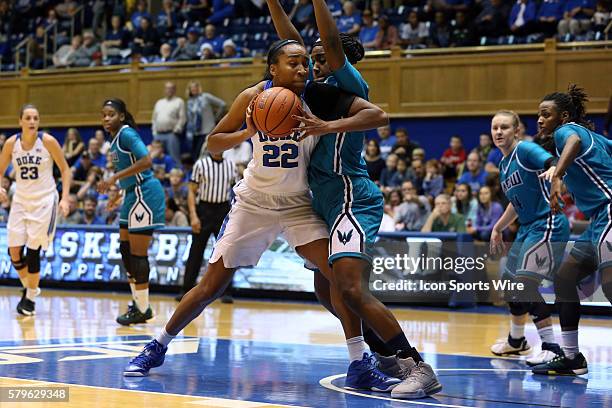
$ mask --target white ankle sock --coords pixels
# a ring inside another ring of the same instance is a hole
[[[564,353],[566,357],[572,359],[579,353],[578,338],[578,329],[573,331],[562,331],[561,335],[562,339],[562,348]]]
[[[26,288],[26,298],[32,301],[34,301],[36,296],[39,294],[40,290],[37,288],[33,289],[29,288]]]
[[[552,343],[556,343],[553,329],[552,325],[550,326],[543,327],[538,329],[538,333],[540,337],[542,342]]]
[[[176,336],[168,334],[165,328],[164,328],[161,333],[157,336],[156,340],[161,344],[166,347],[168,346],[168,345]]]
[[[136,290],[135,289],[134,298],[135,304],[142,313],[145,313],[149,307],[149,289],[147,288],[148,289]]]
[[[368,352],[368,350],[363,336],[358,336],[346,340],[347,345],[348,349],[350,362],[362,360],[363,354]]]
[[[525,327],[525,325],[523,324],[518,325],[511,321],[510,334],[511,338],[515,339],[519,339],[523,337],[524,337]]]
[[[27,277],[23,277],[22,279],[21,275],[19,278],[21,283],[23,287],[27,289]]]

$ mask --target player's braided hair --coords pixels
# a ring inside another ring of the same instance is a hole
[[[127,107],[124,101],[118,98],[111,98],[104,101],[103,106],[110,106],[116,110],[119,114],[124,114],[125,118],[122,123],[127,125],[135,129],[137,128],[136,123],[131,113],[127,109]]]
[[[555,92],[545,96],[542,101],[553,101],[555,104],[559,113],[568,112],[570,122],[574,122],[583,126],[591,130],[594,130],[593,123],[586,118],[586,109],[585,105],[589,98],[582,88],[580,88],[575,84],[569,84],[567,93]]]
[[[363,59],[365,55],[365,51],[363,45],[354,37],[346,33],[340,33],[340,38],[342,45],[343,50],[349,62],[354,66],[358,62]],[[314,43],[313,47],[323,45],[320,39]]]

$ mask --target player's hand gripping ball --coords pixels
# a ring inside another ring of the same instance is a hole
[[[254,101],[252,109],[252,119],[254,124],[257,129],[269,137],[274,138],[278,138],[286,136],[292,133],[292,129],[299,127],[300,123],[299,120],[294,119],[294,115],[299,117],[302,113],[302,103],[300,97],[290,90],[282,87],[272,87],[260,93]]]

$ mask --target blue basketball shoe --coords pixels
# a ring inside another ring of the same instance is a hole
[[[376,360],[374,356],[364,353],[362,360],[352,362],[349,366],[345,382],[345,388],[357,390],[368,390],[382,392],[389,392],[402,381],[396,378],[390,377],[381,372],[376,366]]]
[[[150,369],[161,366],[165,359],[165,355],[167,348],[154,339],[145,346],[142,352],[131,360],[129,364],[124,370],[123,375],[130,377],[140,377],[147,376]]]

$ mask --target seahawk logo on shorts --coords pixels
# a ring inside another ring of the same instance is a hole
[[[536,264],[538,268],[542,268],[545,264],[547,260],[547,257],[540,258],[536,252]]]
[[[341,231],[337,231],[338,239],[345,245],[351,240],[353,232],[353,229],[352,229],[347,233],[342,233]]]
[[[503,192],[505,193],[512,188],[517,186],[523,184],[522,179],[518,170],[514,172],[501,183],[501,184]]]
[[[144,217],[145,213],[143,212],[144,213],[136,214],[135,213],[135,217],[137,221],[137,222],[141,223]]]

